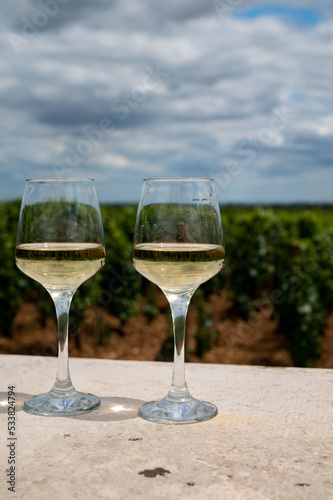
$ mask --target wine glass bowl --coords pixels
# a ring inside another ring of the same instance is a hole
[[[139,410],[139,415],[148,420],[163,423],[193,423],[213,418],[217,413],[217,407],[211,403],[199,401],[190,395],[185,381],[184,358],[185,324],[188,305],[193,294],[199,286],[219,272],[223,268],[225,254],[223,244],[222,224],[213,180],[198,178],[157,178],[144,180],[136,221],[133,249],[133,265],[138,272],[161,288],[168,300],[171,308],[174,332],[174,366],[172,382],[167,396],[159,401],[146,403]]]
[[[92,276],[104,265],[105,259],[104,237],[100,211],[93,180],[76,178],[27,179],[21,206],[15,251],[16,265],[21,271],[44,286],[51,296],[55,305],[58,324],[58,363],[56,379],[53,387],[48,393],[33,397],[24,403],[24,409],[30,413],[54,416],[82,413],[93,410],[99,406],[100,402],[98,396],[77,392],[70,379],[68,356],[68,319],[70,304],[75,291],[81,284]]]

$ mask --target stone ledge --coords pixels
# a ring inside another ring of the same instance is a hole
[[[53,384],[56,368],[56,358],[0,355],[1,388],[0,402],[7,401],[7,385],[16,385],[17,463],[17,477],[15,498],[26,499],[129,499],[135,498],[156,499],[176,498],[237,500],[242,499],[326,499],[333,499],[333,432],[333,370],[194,364],[186,364],[187,383],[193,396],[216,403],[220,412],[216,418],[205,423],[175,426],[150,423],[137,416],[138,407],[142,402],[165,396],[171,380],[172,364],[164,363],[86,359],[70,359],[72,379],[76,389],[98,394],[103,402],[98,410],[83,416],[49,418],[30,415],[22,410],[23,400],[33,394],[48,391]],[[0,410],[2,437],[0,469],[7,469],[7,405],[1,405]],[[4,498],[14,498],[8,490],[2,473],[1,491],[5,493]]]

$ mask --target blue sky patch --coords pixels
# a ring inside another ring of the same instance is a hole
[[[263,16],[268,16],[277,17],[281,18],[287,22],[291,22],[297,25],[304,25],[313,26],[319,23],[319,15],[317,11],[313,9],[291,7],[287,6],[274,5],[260,6],[248,9],[242,12],[236,11],[233,12],[233,16],[237,18],[243,18],[252,19]]]

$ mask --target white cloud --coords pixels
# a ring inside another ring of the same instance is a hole
[[[156,8],[156,2],[119,2],[72,0],[59,7],[57,14],[48,16],[45,26],[29,30],[29,22],[37,21],[41,3],[19,1],[5,5],[2,18],[0,104],[0,135],[2,145],[0,159],[0,197],[21,196],[25,177],[54,175],[56,163],[63,175],[93,175],[103,201],[137,201],[140,191],[137,187],[145,176],[214,176],[219,180],[228,174],[230,183],[219,182],[220,201],[291,201],[295,199],[312,200],[311,192],[316,193],[317,201],[332,201],[332,192],[327,187],[332,177],[333,92],[332,87],[333,15],[331,3],[325,0],[316,5],[310,0],[302,2],[302,8],[318,9],[318,24],[311,26],[286,22],[279,17],[261,16],[251,19],[228,16],[220,20],[211,3],[201,0],[178,2],[173,0]],[[24,39],[17,52],[7,36],[9,32]],[[259,5],[255,0],[239,4],[231,14]],[[276,113],[286,113],[284,120],[278,119]],[[321,175],[313,175],[315,168]]]

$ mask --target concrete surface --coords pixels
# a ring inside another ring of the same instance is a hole
[[[171,380],[172,364],[164,363],[76,359],[70,359],[72,379],[76,389],[96,393],[102,400],[101,408],[84,416],[60,417],[37,417],[22,411],[23,400],[31,395],[49,390],[53,384],[56,368],[56,358],[1,355],[0,359],[1,391],[0,395],[1,441],[0,459],[1,479],[1,498],[40,499],[174,499],[221,499],[225,500],[262,499],[333,499],[333,444],[332,433],[333,411],[333,370],[186,364],[187,383],[193,396],[213,402],[219,407],[219,415],[214,419],[203,423],[176,426],[150,423],[137,416],[139,404],[166,395]],[[8,420],[7,387],[16,386],[15,493],[7,490],[6,470],[9,453],[7,424]]]

